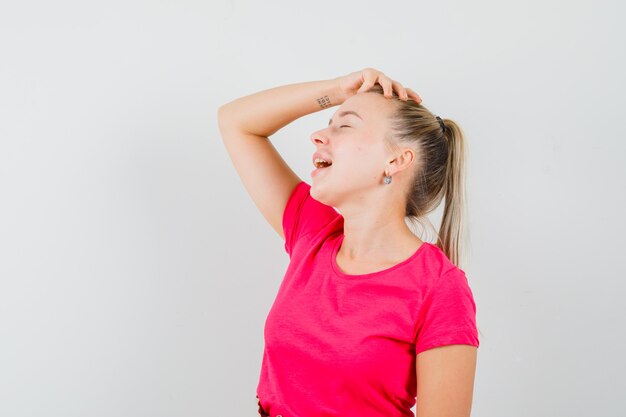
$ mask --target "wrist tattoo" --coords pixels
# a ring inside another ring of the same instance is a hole
[[[331,107],[330,100],[328,96],[324,96],[322,97],[317,99],[317,101],[321,108]]]

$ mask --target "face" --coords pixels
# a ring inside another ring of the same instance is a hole
[[[353,198],[367,195],[368,191],[381,187],[385,171],[391,168],[390,162],[394,157],[383,141],[390,127],[390,117],[395,108],[395,103],[381,95],[376,93],[361,93],[348,98],[332,116],[329,126],[312,134],[311,140],[315,146],[315,150],[333,161],[330,167],[320,169],[312,175],[311,194],[314,198],[328,205],[339,207],[349,195]]]

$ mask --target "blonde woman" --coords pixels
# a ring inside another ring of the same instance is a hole
[[[460,128],[451,120],[433,115],[421,102],[419,95],[376,69],[368,68],[333,79],[298,83],[267,89],[220,106],[218,113],[219,128],[228,153],[248,193],[269,224],[283,239],[290,262],[263,329],[265,345],[256,398],[259,415],[274,417],[374,417],[411,416],[415,404],[417,417],[470,416],[479,339],[476,324],[476,306],[466,275],[459,265],[463,202],[463,138]],[[314,150],[309,156],[314,167],[310,182],[302,180],[284,161],[268,138],[279,129],[304,115],[339,105],[328,125],[310,135]],[[406,219],[418,221],[438,207],[443,198],[445,205],[437,243],[424,242],[408,227]]]

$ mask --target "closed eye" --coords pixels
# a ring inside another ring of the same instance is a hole
[[[343,125],[341,126],[340,127],[340,128],[345,127],[351,127],[347,125]]]

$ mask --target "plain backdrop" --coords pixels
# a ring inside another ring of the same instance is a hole
[[[257,416],[256,392],[263,350],[263,325],[289,261],[281,239],[270,227],[247,194],[223,146],[217,126],[217,107],[238,97],[283,84],[333,78],[367,67],[376,68],[418,92],[433,113],[455,120],[465,130],[468,147],[469,259],[464,268],[475,296],[480,342],[472,415],[485,417],[626,416],[624,394],[624,263],[626,57],[623,1],[444,1],[431,2],[151,1],[111,1],[3,2],[0,11],[0,415],[4,417]],[[301,179],[311,182],[312,132],[325,126],[336,106],[300,118],[270,138]],[[435,212],[430,220],[438,227],[440,218]]]

